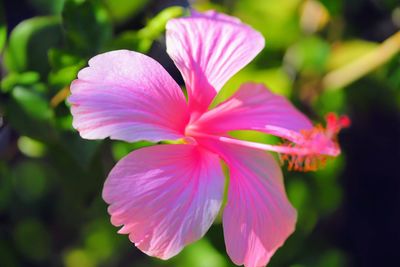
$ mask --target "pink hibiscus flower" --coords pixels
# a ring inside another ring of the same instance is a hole
[[[340,129],[348,124],[348,119],[329,115],[326,130],[320,126],[314,128],[309,120],[284,98],[274,94],[260,84],[247,83],[241,86],[233,96],[213,109],[209,109],[210,103],[227,80],[255,57],[264,46],[264,39],[259,33],[236,18],[210,11],[205,13],[193,13],[191,17],[175,19],[168,22],[166,36],[168,52],[183,76],[188,94],[188,104],[179,86],[160,64],[145,55],[136,52],[123,50],[109,52],[96,56],[89,61],[89,67],[82,69],[71,86],[70,100],[74,126],[85,139],[111,138],[131,142],[146,140],[157,142],[165,140],[175,140],[177,144],[162,144],[135,150],[117,163],[110,173],[104,185],[103,198],[109,205],[112,225],[122,226],[118,233],[129,234],[129,239],[146,254],[163,259],[171,258],[182,250],[184,246],[201,238],[209,228],[219,212],[223,198],[225,178],[222,169],[221,160],[228,166],[230,175],[226,206],[223,211],[223,226],[227,252],[235,264],[253,267],[266,265],[274,253],[294,230],[296,219],[296,212],[287,199],[280,168],[272,156],[264,151],[279,152],[283,161],[288,161],[290,168],[308,170],[313,169],[328,156],[336,156],[341,152],[334,138]],[[283,138],[287,142],[280,145],[268,145],[239,140],[229,137],[228,132],[235,130],[255,130]]]

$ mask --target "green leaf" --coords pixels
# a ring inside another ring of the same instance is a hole
[[[295,67],[298,71],[310,73],[314,73],[319,74],[324,72],[326,68],[327,63],[330,53],[330,45],[324,40],[315,36],[311,37],[308,37],[300,40],[288,49],[285,56],[285,60]]]
[[[342,12],[343,8],[343,1],[338,1],[324,0],[320,0],[321,3],[328,9],[329,13],[335,16],[336,16]]]
[[[50,49],[48,53],[49,59],[50,64],[52,68],[52,70],[59,70],[65,67],[72,66],[70,65],[75,65],[83,61],[81,58],[76,55],[66,51],[59,49],[53,48],[55,49]]]
[[[33,117],[40,120],[47,120],[53,117],[53,112],[50,108],[47,101],[42,97],[38,94],[22,86],[18,86],[13,89],[12,94],[13,97],[25,112],[29,114],[29,116]]]
[[[118,24],[122,23],[133,17],[143,10],[143,9],[149,2],[149,0],[131,1],[133,0],[103,0],[104,3],[108,9],[110,13],[113,20],[114,21]]]
[[[2,52],[6,41],[7,35],[7,28],[4,13],[3,3],[1,1],[0,4],[0,53]]]
[[[224,267],[228,266],[226,259],[213,247],[208,240],[204,238],[188,246],[176,257],[171,260],[171,262],[176,263],[172,266],[182,267],[186,266],[199,267],[209,266],[218,267]]]
[[[50,72],[49,77],[49,84],[58,88],[61,88],[70,84],[77,76],[78,71],[83,67],[84,67],[84,63],[74,65],[65,67],[57,71],[54,71]]]
[[[278,137],[260,132],[252,130],[238,130],[236,131],[232,131],[228,134],[236,139],[237,139],[254,142],[258,143],[273,144],[277,144],[281,141]]]
[[[122,33],[109,44],[108,50],[125,49],[137,51],[144,53],[147,53],[150,49],[154,41],[159,38],[165,32],[165,28],[166,24],[170,19],[181,16],[184,12],[184,9],[181,7],[174,6],[165,9],[155,16],[155,17],[148,21],[147,25],[139,31],[126,31]]]
[[[102,51],[105,44],[112,38],[112,27],[108,13],[104,6],[98,1],[93,0],[91,1],[81,1],[67,0],[62,14],[63,20],[63,26],[65,30],[68,47],[72,52],[85,57],[90,57]]]
[[[27,86],[32,85],[38,82],[40,78],[40,77],[39,73],[35,72],[27,72],[19,73],[11,72],[13,73],[9,73],[6,77],[5,76],[1,82],[1,90],[4,92],[8,92],[12,90],[15,86],[20,85],[25,85]]]
[[[112,225],[110,225],[107,219],[103,220],[99,220],[97,219],[91,223],[86,226],[84,230],[85,240],[85,246],[86,250],[96,262],[104,262],[108,260],[113,257],[118,249],[120,248],[119,239],[115,234],[115,230]]]
[[[60,134],[63,141],[62,145],[63,147],[75,161],[83,170],[90,168],[90,165],[101,143],[100,141],[87,140],[83,139],[75,132],[64,132]]]
[[[391,86],[393,89],[397,91],[397,96],[400,97],[400,91],[396,89],[400,88],[400,54],[392,59],[387,68],[386,75],[388,82]]]
[[[161,34],[165,32],[165,27],[167,22],[171,19],[182,16],[184,12],[184,8],[177,6],[174,6],[167,8],[162,11],[159,13],[153,18],[149,20],[145,27],[138,32],[139,38],[154,40],[158,38]]]
[[[56,15],[61,13],[65,0],[31,0],[29,1],[32,6],[42,14],[52,14]]]
[[[343,168],[344,161],[344,157],[342,156],[332,159],[328,160],[326,166],[317,172],[312,173],[315,179],[316,184],[316,190],[315,190],[318,200],[316,204],[319,214],[327,213],[327,214],[331,213],[337,209],[341,203],[342,199],[342,189],[337,178]]]
[[[75,132],[75,130],[72,125],[72,120],[73,122],[72,116],[70,113],[69,114],[62,116],[57,116],[55,122],[58,129],[66,131],[71,131]]]
[[[307,208],[307,203],[309,202],[310,198],[310,191],[306,183],[301,179],[294,179],[288,183],[288,187],[287,191],[291,202],[294,206],[297,209],[301,211]]]
[[[36,89],[35,86],[27,87],[19,86],[15,87],[11,94],[12,97],[8,98],[5,102],[5,106],[4,115],[11,127],[17,131],[21,135],[25,135],[43,142],[48,143],[56,140],[58,134],[53,127],[54,120],[53,111],[46,100],[38,91],[41,88],[39,83]]]
[[[152,41],[140,39],[140,38],[137,31],[125,31],[112,40],[107,46],[107,50],[113,50],[126,49],[139,52],[146,53],[151,48],[152,42]]]
[[[243,21],[252,26],[263,34],[266,39],[266,49],[270,49],[274,50],[286,47],[295,41],[301,35],[298,16],[300,5],[303,1],[299,0],[271,0],[267,1],[251,0],[245,1],[236,1],[234,7],[233,15],[237,16]]]
[[[50,85],[55,91],[54,93],[58,91],[59,89],[69,85],[77,76],[78,71],[84,67],[87,63],[85,60],[78,56],[67,51],[58,49],[51,49],[49,52],[49,58],[52,69],[48,77],[48,81]]]
[[[311,232],[315,226],[317,222],[318,216],[313,198],[312,186],[311,186],[309,181],[297,173],[289,172],[290,180],[289,179],[286,186],[289,200],[298,211],[298,229],[304,233]]]
[[[316,111],[320,117],[324,117],[327,113],[331,112],[344,113],[346,104],[346,98],[345,93],[341,90],[325,90],[316,100],[313,104],[313,107],[314,105]]]
[[[39,73],[43,79],[45,78],[50,69],[47,53],[50,48],[59,46],[62,42],[62,32],[59,18],[55,17],[36,17],[24,21],[17,25],[11,33],[8,46],[5,50],[4,61],[6,69],[10,72],[18,72],[35,71]]]
[[[18,147],[21,152],[25,155],[29,157],[37,158],[41,157],[45,154],[46,150],[46,147],[44,143],[38,141],[33,139],[26,136],[21,136],[18,140]]]

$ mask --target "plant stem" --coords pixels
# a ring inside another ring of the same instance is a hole
[[[323,79],[323,88],[326,90],[336,90],[344,87],[355,81],[377,68],[384,64],[400,51],[400,30],[393,35],[387,39],[381,44],[376,48],[367,54],[352,62],[342,67],[327,74]]]

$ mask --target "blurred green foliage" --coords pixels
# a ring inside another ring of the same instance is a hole
[[[69,85],[90,57],[105,51],[122,48],[148,53],[159,47],[157,53],[165,53],[163,37],[165,25],[169,19],[185,15],[188,11],[181,7],[167,7],[157,14],[150,12],[155,1],[101,0],[29,0],[30,5],[37,11],[37,16],[23,20],[7,34],[4,8],[0,3],[0,45],[2,72],[0,99],[0,111],[4,121],[0,136],[0,248],[0,265],[9,267],[26,266],[55,266],[78,267],[111,266],[165,266],[222,267],[233,266],[226,255],[220,221],[213,226],[205,238],[187,247],[181,254],[166,262],[144,256],[110,224],[105,205],[101,198],[102,183],[115,162],[131,151],[152,144],[148,142],[132,143],[83,140],[74,129],[66,100]],[[267,84],[273,91],[291,98],[300,108],[317,121],[322,121],[323,115],[330,111],[342,113],[351,112],[344,88],[334,91],[323,88],[320,82],[327,73],[359,58],[377,47],[377,43],[363,40],[343,28],[343,1],[285,0],[209,1],[203,0],[194,2],[194,7],[200,10],[212,8],[235,15],[261,32],[266,37],[266,47],[256,59],[228,82],[214,104],[221,102],[232,94],[245,81],[255,81]],[[348,256],[331,242],[327,234],[319,232],[318,226],[333,216],[341,205],[342,193],[338,178],[345,163],[344,157],[329,162],[324,170],[314,173],[285,173],[288,194],[299,215],[296,232],[274,256],[269,266],[314,267],[343,267],[348,263]],[[369,78],[378,81],[395,92],[397,103],[400,107],[400,60],[398,56],[387,65],[371,74]],[[252,132],[233,133],[236,137],[263,142],[278,142],[279,140]],[[386,0],[388,10],[395,10],[396,4]]]
[[[7,34],[7,30],[4,13],[3,7],[1,4],[0,9],[0,54],[3,50],[3,48],[6,41]]]
[[[48,60],[43,61],[43,58],[47,58],[47,53],[49,48],[56,46],[61,43],[62,33],[60,22],[60,18],[56,17],[36,17],[22,22],[15,28],[13,30],[9,38],[9,41],[4,53],[4,64],[8,71],[20,73],[29,70],[37,72],[45,78],[49,70]]]

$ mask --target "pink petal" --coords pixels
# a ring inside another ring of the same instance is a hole
[[[201,140],[201,143],[221,156],[228,165],[230,176],[227,205],[224,210],[223,217],[224,234],[227,251],[233,262],[238,265],[244,265],[248,267],[254,267],[265,266],[276,251],[294,230],[296,219],[296,212],[287,199],[282,178],[282,174],[278,165],[271,155],[258,150],[229,144],[223,144],[208,140]]]
[[[224,189],[224,177],[218,156],[194,145],[157,145],[136,150],[118,162],[109,175],[104,185],[103,198],[110,205],[108,210],[111,216],[112,223],[116,226],[122,226],[120,233],[128,234],[131,241],[141,250],[149,255],[164,259],[172,257],[181,251],[184,246],[201,238],[212,224],[220,208]]]
[[[229,16],[212,11],[201,14],[196,12],[190,17],[170,20],[167,24],[167,51],[181,72],[186,84],[189,97],[189,105],[192,111],[200,113],[206,110],[216,94],[222,87],[229,78],[246,65],[261,51],[264,46],[264,40],[260,33],[248,26],[240,22],[240,20]]]
[[[299,131],[312,128],[312,123],[287,100],[283,97],[272,93],[263,84],[247,83],[242,85],[236,93],[229,99],[206,113],[190,126],[191,129],[199,132],[220,133],[224,133],[235,130],[255,130],[264,132],[286,138],[290,140],[295,139]]]
[[[68,100],[72,104],[71,111],[73,115],[73,125],[80,133],[83,138],[92,139],[100,139],[108,137],[128,141],[147,140],[156,141],[181,138],[188,119],[188,111],[184,96],[180,88],[177,84],[161,65],[152,59],[140,53],[124,50],[119,50],[98,55],[89,60],[89,67],[83,69],[79,72],[78,77],[71,85],[71,95]]]

